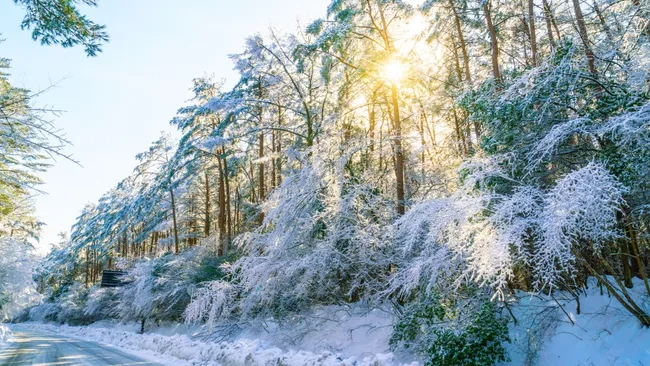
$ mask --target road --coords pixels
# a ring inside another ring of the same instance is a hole
[[[157,366],[162,365],[148,361],[120,351],[114,348],[96,343],[74,339],[43,331],[20,329],[12,329],[12,335],[15,341],[6,348],[0,351],[0,365],[63,365],[101,365],[122,365]]]

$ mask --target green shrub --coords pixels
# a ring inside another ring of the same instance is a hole
[[[445,301],[435,296],[428,296],[408,306],[400,320],[394,328],[390,343],[393,349],[399,347],[414,348],[424,356],[426,365],[491,365],[499,361],[507,361],[507,355],[503,343],[509,341],[507,321],[500,316],[494,303],[486,300],[463,302],[462,306],[452,301]]]
[[[228,263],[233,263],[239,258],[240,254],[234,251],[220,257],[213,255],[205,255],[200,258],[200,261],[195,271],[192,276],[192,283],[197,284],[203,282],[218,280],[228,280],[228,275],[222,267],[223,264]]]

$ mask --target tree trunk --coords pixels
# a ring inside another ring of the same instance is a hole
[[[260,133],[259,140],[259,152],[258,156],[261,161],[258,166],[259,192],[259,203],[262,204],[265,198],[265,169],[263,160],[264,156],[264,137],[263,133]],[[264,219],[264,215],[261,209],[258,218],[261,225]]]
[[[405,194],[404,163],[404,157],[402,149],[401,132],[401,123],[399,107],[397,85],[393,82],[391,85],[391,96],[394,118],[395,158],[396,193],[397,197],[397,204],[396,208],[399,215],[403,215],[405,212]]]
[[[420,154],[421,170],[421,176],[424,181],[425,178],[425,173],[426,175],[425,167],[425,163],[426,161],[425,156],[426,146],[424,122],[425,120],[423,111],[421,111],[420,114],[420,121],[418,131],[420,135],[420,140],[421,150]]]
[[[227,252],[232,239],[232,229],[231,206],[231,195],[229,173],[228,162],[225,156],[226,152],[224,147],[222,147],[222,153],[224,157],[223,162],[224,178],[225,194],[227,226],[227,244],[225,250]]]
[[[177,226],[177,221],[175,203],[175,199],[173,189],[170,189],[171,202],[172,210],[173,228],[174,240],[174,251],[177,255],[179,252],[179,240]]]
[[[251,190],[251,195],[250,193],[251,201],[252,203],[256,203],[258,202],[257,197],[255,186],[256,187],[254,166],[252,161],[250,161],[249,168],[249,175]]]
[[[263,159],[265,155],[264,154],[264,132],[260,132],[259,139],[258,138],[259,144],[258,157],[260,161],[258,165],[258,170],[259,198],[259,204],[262,204],[265,198],[265,178],[264,163]],[[260,103],[258,110],[258,121],[261,127],[263,119],[263,109]],[[261,78],[258,82],[258,97],[262,100],[262,85]],[[260,213],[258,217],[260,224],[263,222],[263,214],[260,210]]]
[[[375,137],[375,115],[374,106],[369,106],[368,109],[369,122],[368,135],[369,144],[366,152],[366,156],[365,163],[366,169],[368,168],[372,159],[375,148],[375,141],[374,143]]]
[[[543,6],[547,31],[549,38],[549,42],[552,49],[555,49],[556,47],[553,31],[551,23],[552,15],[549,7],[546,0],[543,1]]]
[[[219,208],[218,220],[219,234],[219,239],[218,256],[223,256],[225,253],[225,246],[226,224],[225,216],[226,216],[225,210],[226,206],[225,201],[225,187],[223,165],[221,158],[219,158],[219,186],[218,190]]]
[[[90,271],[90,280],[91,284],[94,283],[95,279],[96,263],[96,253],[94,249],[91,252],[90,256],[91,260]]]
[[[483,6],[483,10],[486,21],[487,26],[490,37],[492,50],[492,62],[493,76],[498,82],[501,78],[499,67],[499,52],[498,41],[495,27],[494,27],[490,11],[490,1],[485,1]]]
[[[123,234],[123,248],[124,258],[128,258],[128,253],[129,255],[128,248],[128,236],[127,232],[128,228],[126,228]]]
[[[462,73],[461,71],[459,58],[457,49],[456,44],[452,42],[452,47],[454,55],[455,67],[458,80],[459,83],[462,83],[463,79]]]
[[[241,199],[239,183],[236,187],[235,192],[235,198],[236,196],[235,205],[235,232],[239,233],[241,229],[241,225],[240,210]]]
[[[628,249],[628,243],[624,240],[620,240],[619,248],[620,252],[619,257],[622,264],[623,272],[624,285],[628,288],[633,288],[632,277],[632,269],[630,261],[631,256]]]
[[[432,126],[432,123],[429,122],[426,112],[421,100],[419,98],[419,102],[420,108],[422,112],[422,116],[424,119],[424,125],[428,133],[431,143],[432,147],[437,145],[436,138],[435,126]]]
[[[205,204],[204,211],[205,209],[204,216],[204,236],[207,237],[210,235],[210,231],[211,227],[210,218],[211,205],[210,198],[210,188],[208,172],[206,169],[205,174]]]
[[[281,157],[276,158],[277,169],[276,167],[277,175],[277,186],[280,186],[282,182],[282,161]],[[277,133],[277,148],[276,150],[278,154],[279,155],[282,150],[282,134],[279,130]]]
[[[468,82],[472,82],[470,70],[469,59],[465,41],[464,36],[462,30],[460,19],[457,12],[456,8],[455,8],[453,0],[450,0],[450,3],[454,16],[457,33],[458,35],[464,62],[465,74],[466,79]]]
[[[259,173],[259,199],[260,203],[264,201],[265,197],[266,190],[265,185],[265,166],[262,160],[259,164],[258,169]],[[262,132],[259,137],[259,152],[258,156],[261,161],[264,157],[265,157],[264,148],[264,135]]]
[[[596,75],[597,73],[595,66],[595,58],[589,42],[588,34],[582,11],[580,5],[579,0],[572,0],[573,5],[577,24],[581,40],[585,49],[585,54],[589,70],[592,74]]]
[[[630,223],[626,224],[627,232],[630,242],[630,250],[636,261],[641,279],[643,280],[648,296],[650,296],[650,284],[649,284],[645,265],[643,260],[640,255],[639,250],[638,239],[635,231],[632,225]]]
[[[469,154],[473,153],[474,150],[472,140],[471,134],[471,130],[470,123],[469,124],[467,120],[464,121],[465,129],[466,139],[468,151]]]
[[[93,284],[97,282],[99,274],[100,266],[98,251],[96,250],[94,250],[94,273]]]
[[[605,18],[596,1],[593,1],[593,8],[601,24],[606,35],[611,48],[614,50],[616,55],[621,59],[628,62],[627,58],[622,55],[615,39],[615,37]]]
[[[88,246],[86,249],[86,260],[85,279],[85,286],[88,287],[89,283],[89,273],[90,267],[89,269],[90,263],[90,250]]]
[[[453,116],[454,116],[455,130],[457,136],[459,149],[459,152],[464,155],[468,153],[468,149],[467,148],[464,134],[461,131],[460,123],[458,118],[457,113],[455,108],[452,108]]]
[[[561,33],[560,33],[558,25],[550,5],[547,0],[543,0],[543,5],[547,11],[547,15],[549,18],[554,30],[555,30],[557,39],[561,41]]]
[[[534,4],[534,0],[528,0],[528,14],[530,30],[531,47],[532,53],[532,59],[533,67],[536,67],[538,65],[537,56],[537,45],[536,36],[535,23]]]
[[[521,46],[526,67],[532,65],[531,60],[528,55],[528,47],[527,43],[529,43],[531,39],[530,34],[530,28],[527,19],[526,10],[522,8],[522,12],[521,21],[523,25],[523,31],[525,34],[525,38],[520,41],[518,39],[519,34],[517,28],[513,28],[512,32],[513,34],[512,36],[516,44]]]
[[[271,184],[270,191],[274,190],[277,186],[276,175],[277,177],[276,166],[276,135],[275,131],[271,131],[271,149],[272,153],[271,166]]]

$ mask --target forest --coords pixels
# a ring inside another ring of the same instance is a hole
[[[41,224],[35,218],[32,193],[53,156],[75,159],[64,154],[67,142],[45,115],[58,112],[33,108],[31,92],[11,85],[4,71],[0,75],[0,309],[5,320],[65,323],[80,326],[100,321],[136,322],[142,333],[160,324],[183,323],[226,338],[247,325],[270,319],[283,325],[314,309],[357,306],[386,309],[393,316],[387,348],[428,365],[486,365],[517,362],[534,365],[549,325],[543,317],[526,315],[523,304],[539,298],[568,323],[604,296],[648,339],[650,318],[650,2],[646,0],[426,0],[332,0],[321,16],[285,35],[271,27],[265,33],[249,36],[239,53],[229,56],[239,77],[231,89],[218,77],[198,77],[187,84],[195,97],[169,119],[178,136],[165,133],[138,154],[132,173],[80,211],[69,235],[63,235],[46,258],[36,259],[28,249]],[[100,58],[101,44],[109,39],[102,27],[80,16],[94,37],[80,36],[67,46],[80,46]],[[100,287],[103,270],[121,270],[123,287]],[[526,326],[528,350],[513,354],[514,327]],[[57,32],[34,35],[46,43],[65,43]],[[25,24],[39,29],[37,16]],[[0,66],[8,71],[8,60],[0,58]]]

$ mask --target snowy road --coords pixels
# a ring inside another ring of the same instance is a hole
[[[129,365],[152,366],[161,364],[148,361],[120,351],[114,348],[91,342],[60,336],[49,332],[21,329],[14,329],[12,334],[15,341],[7,348],[0,350],[0,365]]]

